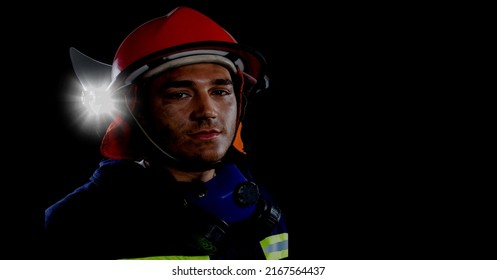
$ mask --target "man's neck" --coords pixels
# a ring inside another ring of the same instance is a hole
[[[190,182],[194,180],[199,180],[205,182],[206,182],[212,179],[215,175],[215,169],[211,169],[204,171],[187,171],[168,166],[164,167],[170,172],[177,181],[184,182]]]

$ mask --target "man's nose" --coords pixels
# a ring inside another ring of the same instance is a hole
[[[208,92],[202,92],[195,95],[194,100],[195,107],[193,111],[194,117],[197,118],[213,118],[217,117],[217,112],[215,104],[215,100],[212,97]]]

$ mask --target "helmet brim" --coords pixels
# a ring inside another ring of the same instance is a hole
[[[268,88],[268,79],[266,75],[266,60],[258,51],[250,47],[235,43],[215,41],[204,41],[177,46],[159,51],[149,55],[135,62],[119,73],[112,82],[110,88],[115,90],[123,86],[129,85],[135,81],[145,73],[163,64],[178,58],[190,55],[211,54],[215,53],[217,55],[222,56],[228,59],[246,75],[250,77],[248,80],[255,82],[252,91],[256,89],[259,90]]]

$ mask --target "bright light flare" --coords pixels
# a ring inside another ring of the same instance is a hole
[[[112,115],[117,109],[115,100],[113,100],[108,92],[100,90],[93,90],[89,89],[91,90],[86,90],[82,91],[81,97],[82,105],[87,107],[93,114],[98,115],[102,114],[103,115],[107,114],[108,115]]]
[[[71,84],[71,88],[67,91],[70,105],[68,110],[75,120],[71,127],[75,124],[82,128],[83,132],[90,131],[97,131],[99,136],[113,118],[117,112],[117,107],[112,96],[111,92],[107,90],[111,82],[111,75],[112,65],[103,63],[94,59],[71,47],[69,52],[74,72],[79,81],[75,84]],[[65,109],[67,104],[64,104]]]
[[[91,89],[89,86],[86,90],[78,80],[74,80],[68,84],[68,86],[64,93],[65,99],[63,107],[70,118],[65,118],[69,121],[68,125],[73,129],[78,128],[80,133],[87,136],[96,136],[101,137],[110,122],[119,112],[116,99],[112,97],[110,93],[102,89]]]

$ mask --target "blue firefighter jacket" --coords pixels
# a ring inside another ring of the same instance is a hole
[[[223,178],[222,174],[226,172],[225,180],[213,185],[202,182],[177,182],[169,173],[129,160],[114,160],[104,159],[86,184],[80,186],[45,210],[45,222],[46,242],[49,258],[57,259],[288,259],[288,235],[284,216],[266,189],[258,185],[255,194],[258,198],[256,202],[244,204],[233,200],[233,196],[242,196],[241,201],[254,199],[254,192],[232,187],[224,188],[224,185],[239,184],[251,179],[249,174],[232,163],[224,170],[216,170],[217,177]],[[235,181],[232,174],[234,170],[240,172]]]

